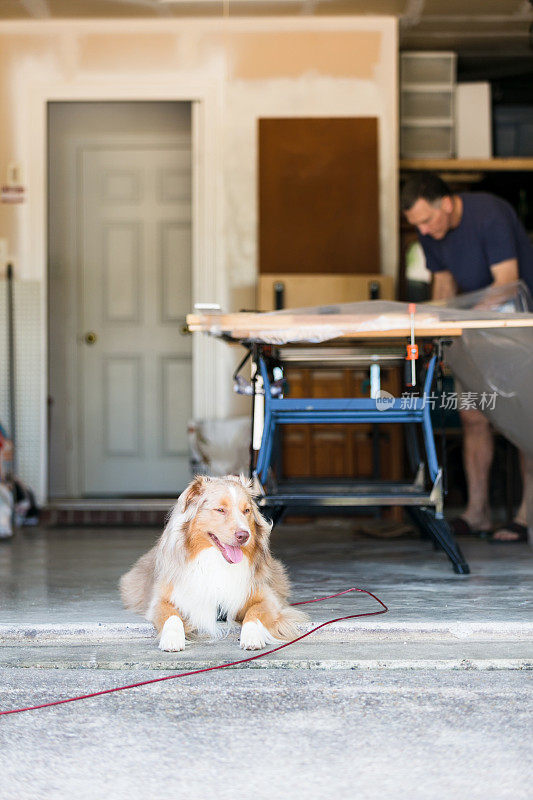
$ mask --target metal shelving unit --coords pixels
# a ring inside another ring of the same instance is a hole
[[[400,152],[402,158],[450,158],[454,155],[455,137],[455,96],[456,74],[456,54],[452,52],[407,52],[401,54],[400,117]]]

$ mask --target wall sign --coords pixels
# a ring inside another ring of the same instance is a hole
[[[3,185],[0,190],[0,202],[13,204],[18,203],[23,203],[25,200],[25,187],[16,185],[15,186]]]

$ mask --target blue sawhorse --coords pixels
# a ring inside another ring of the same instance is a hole
[[[456,573],[468,574],[470,570],[443,515],[443,480],[437,457],[430,413],[430,404],[426,401],[431,392],[437,356],[432,355],[427,367],[422,396],[405,398],[382,398],[380,402],[370,398],[295,398],[273,397],[272,385],[265,360],[258,347],[256,354],[256,365],[262,380],[264,392],[264,422],[261,442],[254,471],[262,487],[267,487],[271,481],[271,463],[276,432],[279,425],[299,423],[398,423],[410,426],[411,432],[416,424],[422,427],[428,473],[431,484],[428,492],[425,483],[425,464],[418,459],[418,469],[414,484],[388,481],[353,482],[348,486],[321,484],[318,490],[311,489],[303,490],[297,485],[286,483],[259,498],[259,505],[275,524],[289,507],[301,509],[355,507],[404,506],[418,525],[448,556]]]

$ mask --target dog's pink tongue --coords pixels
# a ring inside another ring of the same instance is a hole
[[[242,550],[238,546],[224,545],[224,551],[228,559],[232,563],[238,563],[242,560],[243,556]]]

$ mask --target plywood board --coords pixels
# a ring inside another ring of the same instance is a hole
[[[259,119],[259,268],[261,273],[366,273],[379,271],[379,218],[377,118],[369,117],[306,118],[304,117]]]
[[[378,325],[376,315],[348,314],[323,315],[311,314],[262,314],[244,312],[231,314],[215,313],[190,314],[186,317],[190,332],[201,331],[238,340],[256,339],[280,344],[282,339],[289,341],[299,340],[306,341],[334,339],[367,339],[404,338],[410,335],[410,318],[405,314],[405,322],[395,314],[391,316],[391,328],[385,325],[384,315],[380,315],[379,329],[373,329],[373,325]],[[416,337],[460,336],[464,330],[474,329],[533,327],[533,315],[501,319],[473,319],[438,321],[431,314],[423,313],[415,321],[414,329]]]

